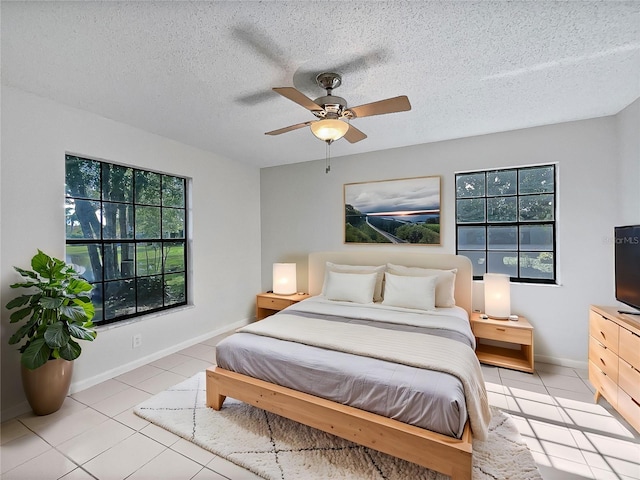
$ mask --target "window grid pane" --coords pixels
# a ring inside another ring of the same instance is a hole
[[[486,202],[485,198],[473,198],[469,199],[458,199],[456,202],[456,213],[457,223],[471,223],[484,222],[486,219]]]
[[[487,199],[487,222],[512,222],[517,221],[518,214],[517,197],[513,196],[508,197],[496,197]]]
[[[98,325],[115,322],[151,312],[187,304],[187,253],[186,179],[68,155],[65,159],[66,175],[65,225],[67,240],[67,261],[76,265],[82,276],[93,284],[92,299],[96,312],[93,322]]]
[[[84,200],[67,197],[65,205],[66,229],[66,238],[85,238],[100,239],[101,235],[101,227],[100,220],[102,215],[99,201]]]
[[[487,229],[488,238],[487,247],[488,250],[517,250],[518,246],[518,230],[517,226],[488,226]]]
[[[66,171],[66,176],[65,189],[67,196],[82,199],[90,199],[99,200],[101,197],[101,167],[100,162],[67,155],[65,163]]]
[[[133,179],[133,169],[102,162],[102,196],[103,200],[118,202],[124,202],[128,203],[132,201]]]
[[[122,239],[133,238],[133,213],[132,206],[122,203],[103,202],[102,207],[98,212],[98,216],[102,224],[102,235],[103,239]]]
[[[456,174],[456,253],[469,257],[472,263],[474,279],[481,279],[485,272],[508,274],[513,281],[529,283],[556,283],[555,246],[555,220],[556,216],[555,181],[555,164],[542,166],[514,168]]]
[[[458,250],[486,250],[486,227],[482,226],[458,226]]]
[[[511,277],[517,277],[518,269],[518,255],[516,251],[502,251],[498,252],[494,251],[488,251],[488,257],[487,268],[488,272],[493,273],[507,274]]]
[[[135,180],[135,203],[143,205],[160,205],[161,197],[160,183],[161,179],[161,175],[154,172],[136,171]]]
[[[517,192],[517,170],[495,170],[493,171],[487,172],[487,196],[496,196],[515,195]]]
[[[486,177],[484,172],[479,173],[461,174],[456,177],[456,198],[485,197],[485,187]]]

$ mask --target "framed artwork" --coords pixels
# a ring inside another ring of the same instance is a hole
[[[345,243],[361,244],[366,243],[388,243],[430,245],[440,245],[440,213],[441,203],[440,176],[423,177],[348,184],[344,184],[344,202],[345,220],[344,239]]]

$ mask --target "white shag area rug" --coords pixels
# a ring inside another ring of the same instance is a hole
[[[360,480],[448,480],[449,477],[417,465],[359,445],[248,405],[227,397],[221,412],[206,407],[205,373],[202,372],[138,405],[134,410],[137,415],[269,480],[329,479]],[[473,480],[538,480],[542,479],[530,452],[520,435],[511,416],[493,407],[488,441],[473,441]]]

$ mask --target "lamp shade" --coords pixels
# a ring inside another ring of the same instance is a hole
[[[280,295],[291,295],[297,293],[296,264],[294,263],[273,263],[273,293]]]
[[[486,273],[484,277],[485,314],[492,318],[501,319],[508,319],[511,313],[510,300],[510,277],[504,274]]]
[[[336,119],[323,119],[312,123],[311,123],[310,127],[313,134],[318,138],[324,141],[334,141],[343,137],[349,129],[349,124],[344,121]]]

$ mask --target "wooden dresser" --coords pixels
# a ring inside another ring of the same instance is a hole
[[[596,390],[595,401],[602,395],[636,430],[640,432],[640,319],[630,315],[619,314],[617,307],[591,306],[589,314],[589,379]]]

